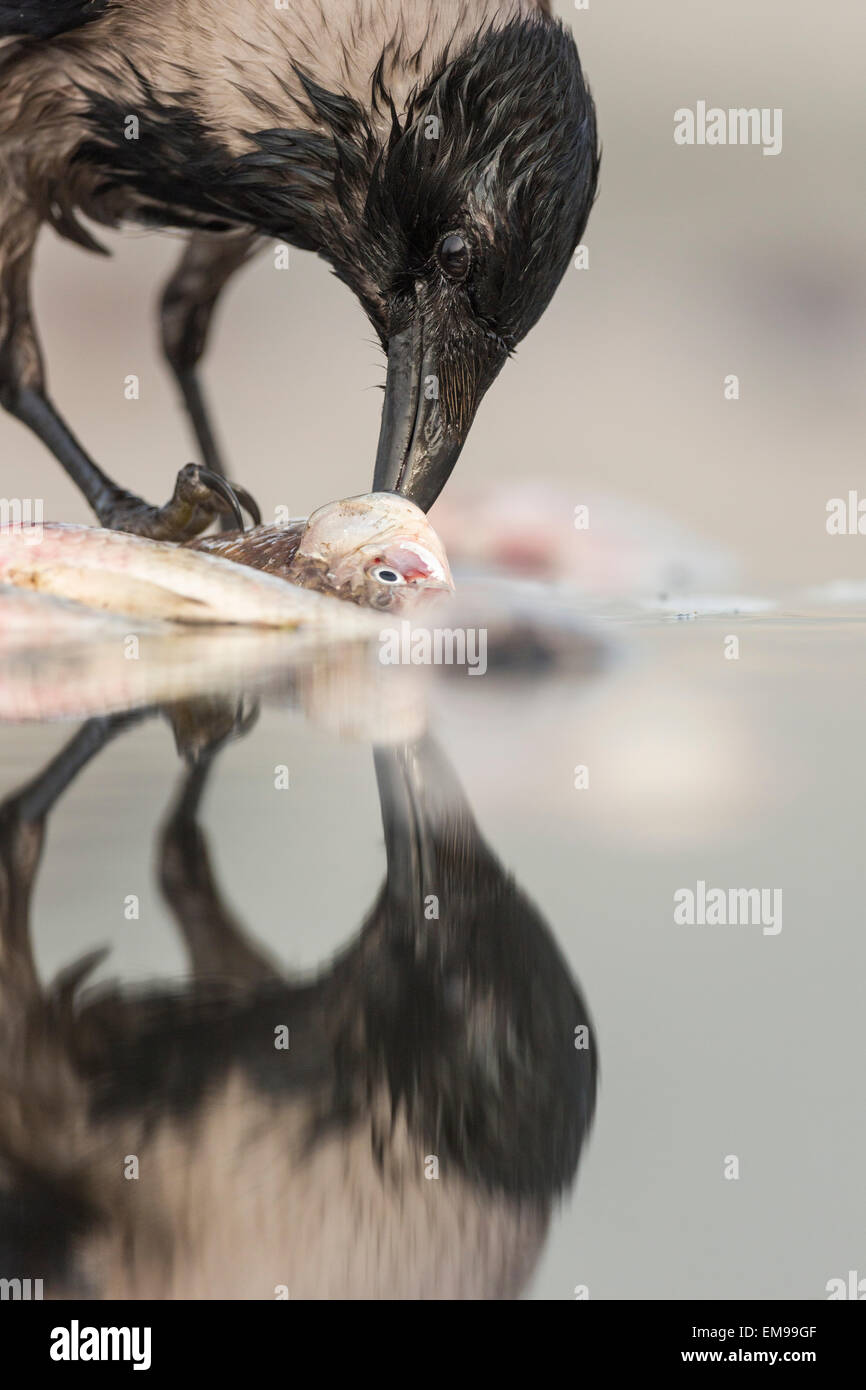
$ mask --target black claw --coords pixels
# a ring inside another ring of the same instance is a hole
[[[204,482],[214,491],[220,494],[230,505],[239,530],[245,530],[244,520],[240,502],[237,494],[231,484],[222,476],[203,466],[199,466],[199,477]]]
[[[254,526],[257,527],[261,525],[262,521],[261,513],[255,498],[245,489],[236,484],[231,484],[239,500],[250,516]]]

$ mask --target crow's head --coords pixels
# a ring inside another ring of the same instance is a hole
[[[571,35],[544,16],[483,30],[456,55],[446,53],[431,76],[413,94],[401,117],[390,107],[390,133],[383,139],[374,120],[390,103],[380,69],[374,81],[373,115],[359,126],[350,108],[306,81],[307,96],[334,131],[337,154],[336,188],[345,220],[329,252],[336,269],[359,296],[387,351],[389,371],[373,488],[398,490],[427,510],[450,475],[482,396],[507,358],[545,309],[583,232],[595,196],[599,162],[594,108]]]
[[[76,151],[75,163],[99,167],[99,194],[121,198],[114,211],[160,225],[252,228],[324,255],[361,301],[388,354],[386,392],[373,488],[399,491],[426,511],[451,473],[482,396],[509,355],[545,309],[582,234],[596,193],[599,162],[595,114],[573,39],[561,24],[539,11],[531,17],[484,27],[430,60],[425,47],[407,55],[404,36],[387,45],[373,75],[369,101],[325,88],[298,63],[268,96],[239,80],[229,84],[245,113],[234,132],[249,146],[239,156],[207,119],[200,91],[160,92],[131,65],[130,78],[146,138],[130,142],[123,135],[129,96],[84,87],[90,136]],[[247,124],[251,112],[272,122],[263,129]],[[406,72],[419,73],[416,87],[406,96]],[[399,112],[391,95],[400,86]]]

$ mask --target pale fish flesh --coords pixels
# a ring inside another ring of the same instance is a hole
[[[369,635],[371,617],[322,593],[309,592],[267,573],[236,564],[220,556],[196,552],[173,543],[159,542],[120,532],[63,524],[44,524],[38,529],[7,528],[0,533],[0,583],[68,600],[93,609],[150,620],[158,619],[197,624],[236,624],[282,628],[316,629],[323,637],[346,638]]]

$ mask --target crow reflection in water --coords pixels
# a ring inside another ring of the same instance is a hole
[[[47,991],[37,979],[29,937],[30,901],[50,807],[87,760],[139,716],[91,720],[38,778],[6,800],[0,820],[0,1277],[43,1277],[46,1296],[128,1298],[272,1298],[282,1285],[296,1298],[508,1298],[520,1294],[537,1262],[554,1200],[572,1183],[595,1103],[595,1050],[574,1047],[575,1029],[588,1023],[587,1009],[542,918],[484,844],[452,771],[431,739],[374,752],[387,855],[387,876],[357,935],[315,979],[287,981],[224,906],[197,816],[214,757],[232,725],[233,710],[187,704],[167,711],[187,763],[178,796],[159,836],[159,879],[191,961],[191,977],[178,987],[80,989],[99,952],[72,967]],[[130,1154],[140,1162],[137,1182],[123,1177]],[[439,920],[424,916],[430,894],[439,898]],[[289,1049],[274,1046],[283,1028],[289,1029]]]

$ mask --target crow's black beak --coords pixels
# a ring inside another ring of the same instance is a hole
[[[429,342],[425,341],[425,320],[417,313],[409,327],[391,336],[388,346],[388,361],[385,396],[373,484],[373,491],[394,491],[406,497],[426,512],[431,507],[447,481],[460,453],[465,436],[445,428],[439,398],[437,364]]]
[[[422,919],[425,897],[442,891],[438,869],[437,846],[454,838],[463,843],[468,862],[468,845],[477,839],[477,833],[462,789],[449,763],[432,739],[426,736],[413,743],[397,747],[376,747],[374,756],[386,850],[389,893],[404,904],[410,920]]]
[[[415,746],[410,745],[402,748],[375,748],[374,756],[386,850],[389,890],[394,897],[413,908],[420,915],[426,884],[432,879],[433,847],[429,836],[425,812],[425,793]]]

